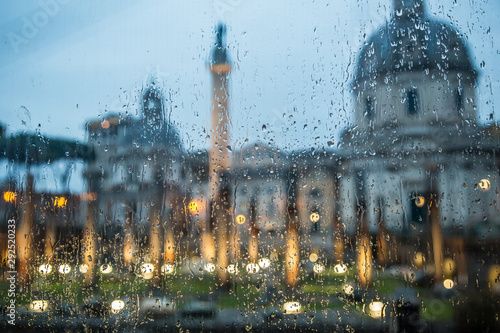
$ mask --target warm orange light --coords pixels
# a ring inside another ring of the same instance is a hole
[[[415,199],[415,205],[418,207],[423,207],[425,203],[425,198],[422,196],[417,196]]]
[[[108,120],[104,120],[101,124],[101,127],[104,129],[108,129],[110,126],[110,124]]]
[[[246,222],[246,218],[245,216],[240,214],[240,216],[239,214],[236,218],[236,222],[239,224],[244,224]]]
[[[487,191],[489,190],[491,186],[491,182],[487,179],[481,179],[479,183],[478,184],[481,189],[485,191]]]
[[[314,212],[310,214],[310,218],[311,222],[315,223],[319,221],[320,219],[320,215],[316,212]]]
[[[6,202],[14,202],[16,197],[15,193],[11,191],[7,191],[5,192],[4,193],[3,197],[5,201]]]
[[[55,207],[65,207],[67,203],[67,199],[64,197],[55,197],[54,204]]]
[[[81,196],[81,200],[84,201],[94,201],[97,197],[96,193],[91,192],[89,193],[83,193]]]
[[[200,203],[200,202],[192,200],[188,205],[188,208],[190,212],[195,213],[199,212],[201,204]]]

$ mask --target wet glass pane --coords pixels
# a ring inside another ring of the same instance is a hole
[[[500,331],[500,214],[499,201],[500,133],[496,104],[499,94],[500,4],[494,1],[412,0],[335,2],[215,0],[194,2],[147,0],[53,0],[5,1],[0,1],[0,101],[0,301],[0,331],[69,331],[296,332],[368,331],[411,332]]]

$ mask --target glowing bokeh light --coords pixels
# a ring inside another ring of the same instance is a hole
[[[123,310],[125,306],[125,303],[121,300],[113,300],[111,304],[111,309],[113,313],[117,313]]]
[[[49,304],[48,301],[44,300],[35,300],[30,303],[30,310],[34,311],[35,312],[41,312],[45,311],[48,307]]]
[[[238,274],[238,269],[236,265],[232,264],[229,264],[227,268],[227,272],[230,274]]]
[[[54,207],[60,207],[58,208],[65,207],[67,203],[67,199],[64,197],[55,197],[54,202]]]
[[[354,287],[350,284],[346,284],[343,286],[343,290],[346,295],[352,295],[354,292]]]
[[[347,271],[347,266],[344,264],[338,264],[334,266],[334,272],[337,274],[345,274]]]
[[[5,202],[14,202],[16,198],[16,196],[14,192],[10,191],[5,191],[3,197]]]
[[[245,216],[240,214],[240,216],[239,214],[236,218],[236,222],[239,224],[244,224],[246,222],[246,218]]]
[[[52,266],[49,264],[43,264],[41,265],[40,265],[38,270],[40,274],[45,275],[50,274],[52,271]]]
[[[270,259],[266,258],[262,258],[258,260],[258,264],[261,268],[265,269],[269,267],[270,267],[271,262]]]
[[[100,268],[100,272],[103,274],[108,274],[112,273],[113,269],[111,265],[109,264],[102,264]]]
[[[316,212],[314,212],[310,214],[310,221],[314,223],[318,222],[320,219],[320,215]]]
[[[61,264],[58,269],[59,273],[65,275],[71,272],[71,266],[70,266],[67,264]]]
[[[325,266],[321,263],[315,263],[313,267],[313,269],[314,273],[319,274],[323,273],[325,270]]]
[[[368,314],[373,318],[381,318],[383,314],[384,307],[384,303],[379,301],[374,301],[368,304]]]
[[[291,301],[293,302],[288,302],[284,303],[283,308],[283,312],[286,314],[293,314],[300,313],[302,308],[300,303],[296,301]]]
[[[215,271],[215,265],[212,263],[207,263],[206,265],[205,263],[204,269],[205,267],[205,271],[210,272],[210,273]]]
[[[478,184],[478,185],[482,190],[487,191],[491,188],[491,183],[489,179],[481,179]]]
[[[254,263],[249,263],[246,267],[247,272],[250,274],[255,274],[259,272],[260,270],[260,268],[258,264]]]
[[[174,273],[175,269],[175,266],[170,264],[164,264],[161,268],[161,270],[162,274],[166,275],[170,275]]]
[[[445,289],[449,289],[448,290],[453,288],[454,287],[454,283],[453,280],[449,279],[445,279],[443,282],[443,285]]]

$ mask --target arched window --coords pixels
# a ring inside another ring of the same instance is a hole
[[[365,111],[364,116],[368,119],[372,119],[374,114],[374,101],[372,97],[368,96],[365,101]]]
[[[412,89],[408,89],[407,96],[407,102],[408,107],[407,111],[409,115],[414,115],[418,113],[419,105],[419,99],[417,90],[414,88],[410,88]]]
[[[459,113],[463,112],[463,89],[460,87],[458,87],[455,92],[455,97],[457,110]]]

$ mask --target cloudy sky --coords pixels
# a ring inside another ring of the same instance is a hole
[[[7,126],[8,133],[39,130],[45,135],[84,140],[84,123],[112,112],[136,114],[138,93],[149,75],[157,75],[172,102],[170,117],[177,127],[188,149],[207,148],[210,104],[210,77],[206,65],[206,60],[214,40],[214,26],[221,20],[228,25],[228,45],[233,63],[231,86],[232,137],[236,146],[259,140],[290,150],[309,146],[324,147],[329,141],[337,145],[340,131],[352,121],[352,98],[348,87],[355,68],[357,55],[365,39],[390,17],[392,0],[372,0],[347,1],[335,0],[298,1],[278,0],[209,0],[197,1],[125,0],[26,0],[20,1],[0,0],[0,59],[0,121]],[[476,66],[480,67],[479,104],[479,120],[484,123],[492,113],[495,120],[500,120],[495,104],[500,94],[500,2],[495,0],[462,1],[452,0],[428,0],[427,12],[451,23],[465,34]]]

